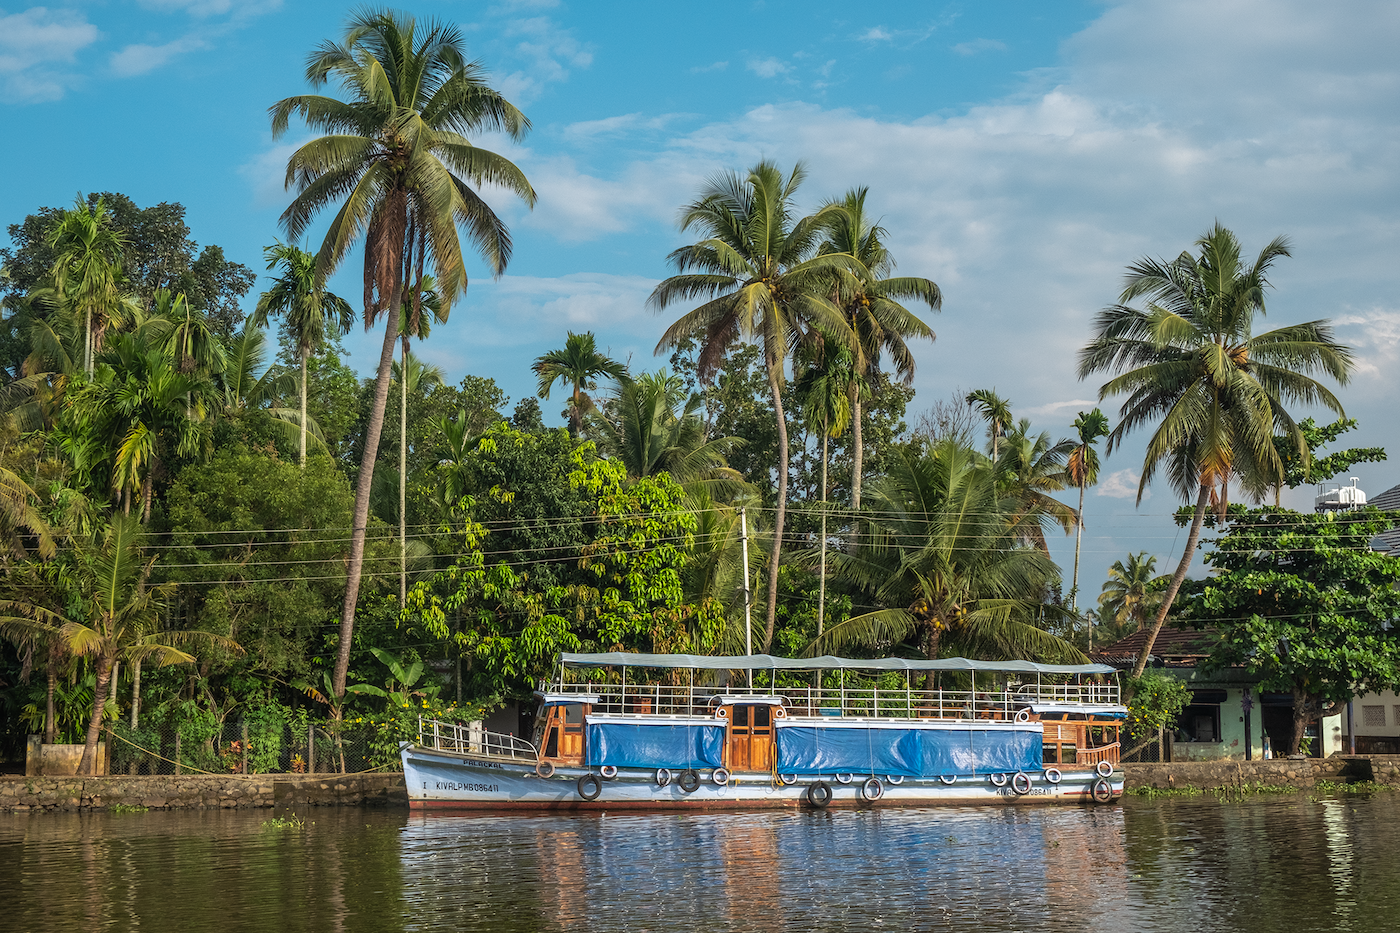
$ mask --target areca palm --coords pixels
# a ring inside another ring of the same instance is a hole
[[[1307,448],[1285,404],[1322,405],[1342,415],[1341,402],[1310,374],[1326,375],[1345,385],[1353,363],[1350,349],[1337,343],[1327,320],[1318,320],[1253,334],[1254,317],[1264,315],[1268,272],[1277,258],[1290,255],[1288,241],[1280,236],[1265,246],[1253,264],[1244,264],[1238,239],[1218,223],[1196,242],[1200,255],[1185,253],[1171,261],[1143,258],[1131,266],[1119,302],[1097,315],[1094,338],[1080,353],[1079,377],[1100,371],[1118,373],[1100,388],[1100,398],[1126,394],[1118,426],[1107,436],[1109,452],[1137,427],[1158,423],[1147,445],[1138,499],[1158,469],[1165,465],[1171,485],[1188,501],[1194,494],[1196,505],[1185,550],[1160,606],[1133,673],[1139,677],[1194,556],[1207,507],[1213,502],[1224,513],[1230,481],[1239,480],[1248,492],[1261,497],[1285,470],[1273,442],[1274,434],[1294,437],[1300,450]],[[1145,298],[1145,308],[1129,307],[1129,303]]]
[[[354,311],[346,300],[328,291],[317,275],[317,257],[295,245],[278,242],[263,251],[268,270],[281,267],[281,272],[274,280],[272,287],[260,297],[250,324],[254,328],[262,326],[270,315],[280,316],[296,347],[296,355],[300,369],[300,404],[299,463],[305,467],[307,447],[308,359],[320,348],[329,331],[348,334],[354,322]]]
[[[406,529],[407,421],[407,403],[410,395],[415,395],[429,387],[443,384],[443,373],[439,367],[426,365],[409,353],[406,345],[402,364],[396,362],[392,368],[392,380],[401,386],[400,448],[399,467],[399,527],[401,568],[400,577],[400,606],[406,600],[408,552]]]
[[[977,409],[988,423],[988,429],[992,460],[999,461],[999,448],[1000,438],[1004,436],[1013,423],[1013,418],[1009,401],[999,396],[994,389],[981,389],[970,392],[966,397],[966,402]]]
[[[822,505],[819,546],[819,588],[817,610],[817,632],[819,636],[824,632],[824,612],[828,541],[827,520],[829,446],[830,439],[841,435],[850,427],[853,416],[853,400],[857,403],[864,397],[867,387],[864,379],[857,371],[857,357],[853,350],[834,341],[820,339],[811,343],[804,357],[805,367],[797,380],[796,391],[800,399],[803,419],[808,429],[820,434],[821,440],[820,497]]]
[[[1025,525],[1037,520],[1001,498],[991,466],[977,452],[948,439],[918,458],[900,458],[888,475],[874,485],[868,535],[854,555],[836,555],[836,572],[885,607],[832,626],[805,651],[808,655],[836,652],[854,645],[885,650],[911,640],[921,654],[933,660],[949,647],[968,657],[1017,657],[1050,660],[1080,660],[1083,656],[1070,644],[1031,623],[1043,610],[1043,595],[1059,576],[1048,555],[1023,543]]]
[[[598,377],[606,376],[620,383],[626,379],[626,367],[599,352],[592,331],[581,334],[569,332],[563,349],[551,351],[537,358],[532,366],[537,377],[539,398],[548,399],[554,383],[561,380],[573,386],[568,411],[570,436],[576,438],[581,434],[585,415],[597,407],[587,392],[596,389]]]
[[[854,334],[855,371],[868,383],[874,382],[883,358],[888,357],[896,374],[905,385],[912,383],[916,363],[907,342],[912,338],[936,340],[935,332],[901,302],[920,301],[936,312],[941,309],[941,290],[931,279],[892,275],[896,265],[884,242],[889,233],[869,216],[865,204],[868,188],[851,189],[842,200],[830,203],[835,210],[829,220],[826,240],[819,249],[826,254],[846,254],[857,260],[849,276],[841,277],[835,297]],[[852,507],[858,511],[861,506],[863,474],[863,399],[855,384],[850,384],[853,434]]]
[[[215,375],[222,371],[226,363],[224,348],[205,314],[191,305],[184,294],[162,289],[155,292],[152,316],[161,319],[163,336],[161,346],[171,356],[177,371],[184,373],[199,371],[207,375]]]
[[[778,483],[768,575],[764,651],[771,645],[776,617],[779,567],[789,484],[789,442],[783,403],[784,366],[791,348],[811,325],[824,326],[838,342],[855,345],[854,333],[828,296],[836,291],[835,283],[852,274],[859,264],[848,253],[818,254],[819,239],[838,209],[829,205],[807,217],[798,217],[793,198],[806,173],[799,163],[786,178],[774,163],[762,161],[746,174],[726,173],[713,178],[681,214],[680,230],[696,229],[705,236],[700,242],[674,250],[668,258],[680,273],[661,282],[648,300],[655,310],[701,298],[707,300],[670,325],[657,345],[658,353],[689,338],[701,343],[697,366],[701,378],[713,377],[729,347],[740,338],[756,339],[761,345],[778,435]]]
[[[1079,503],[1075,524],[1076,540],[1071,592],[1071,609],[1077,604],[1078,578],[1082,532],[1084,527],[1083,514],[1086,487],[1096,483],[1100,465],[1096,444],[1098,440],[1109,434],[1108,418],[1096,407],[1092,412],[1087,414],[1081,411],[1074,423],[1078,440],[1066,461],[1064,473],[1066,481],[1079,489]],[[1089,646],[1092,650],[1092,627]]]
[[[1004,497],[1017,503],[1017,508],[1031,520],[1022,527],[1026,540],[1044,551],[1049,550],[1044,535],[1044,526],[1049,522],[1057,523],[1068,535],[1076,519],[1076,512],[1049,494],[1063,490],[1066,484],[1065,464],[1073,449],[1073,442],[1066,438],[1054,443],[1047,431],[1032,436],[1029,419],[1023,419],[1006,434],[999,459],[993,465],[999,489]]]
[[[56,299],[81,315],[83,322],[82,360],[84,373],[92,374],[94,356],[110,319],[121,316],[124,309],[121,269],[127,246],[125,239],[112,225],[110,211],[101,197],[91,207],[79,196],[72,208],[64,211],[49,233],[47,243],[57,254],[52,272]]]
[[[242,418],[248,411],[265,410],[283,430],[288,441],[295,443],[302,436],[304,424],[307,437],[323,444],[322,432],[314,419],[281,405],[281,400],[297,390],[298,379],[294,374],[280,371],[267,365],[267,337],[264,329],[249,320],[244,327],[230,336],[225,346],[225,366],[215,379],[223,416],[230,419]]]
[[[317,254],[316,277],[323,283],[359,239],[364,239],[364,321],[368,329],[384,314],[387,319],[356,488],[351,545],[333,690],[343,696],[361,575],[370,498],[406,282],[425,257],[430,258],[444,315],[467,287],[458,225],[497,276],[504,272],[512,250],[506,225],[472,187],[488,183],[506,188],[533,206],[535,194],[521,170],[502,156],[474,145],[467,134],[499,130],[519,140],[530,127],[524,115],[487,84],[482,66],[465,58],[463,36],[457,28],[388,11],[366,10],[353,14],[340,42],[325,42],[310,56],[305,76],[317,88],[333,78],[342,84],[350,100],[305,94],[281,100],[270,109],[274,135],[284,134],[294,114],[325,135],[302,146],[288,160],[286,183],[300,192],[281,218],[289,237],[297,240],[320,210],[340,204]]]

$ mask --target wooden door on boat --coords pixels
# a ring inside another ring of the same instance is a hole
[[[582,764],[584,748],[584,719],[588,711],[588,706],[584,704],[563,704],[549,707],[543,734],[543,746],[540,751],[540,757],[564,764]]]
[[[726,759],[728,769],[732,771],[767,771],[771,769],[773,760],[773,706],[766,704],[736,704],[728,708],[729,728]]]

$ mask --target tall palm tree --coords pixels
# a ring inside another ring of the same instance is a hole
[[[1205,513],[1212,500],[1223,515],[1232,478],[1240,480],[1247,491],[1260,497],[1285,471],[1272,439],[1276,433],[1294,437],[1299,450],[1308,449],[1284,404],[1322,405],[1341,415],[1344,410],[1335,395],[1308,374],[1326,374],[1345,385],[1353,364],[1350,349],[1337,343],[1326,319],[1288,326],[1254,335],[1254,317],[1263,315],[1268,272],[1277,258],[1290,255],[1287,238],[1279,237],[1267,244],[1252,265],[1243,264],[1239,239],[1218,223],[1197,240],[1198,257],[1185,252],[1171,261],[1145,258],[1131,265],[1119,303],[1099,312],[1092,341],[1080,353],[1079,377],[1102,371],[1118,374],[1100,388],[1100,399],[1126,393],[1118,426],[1107,436],[1109,453],[1136,427],[1159,421],[1147,447],[1137,501],[1160,466],[1165,464],[1171,484],[1187,501],[1195,494],[1196,505],[1184,553],[1164,596],[1132,675],[1140,676],[1196,550]],[[1141,310],[1127,304],[1141,298],[1147,303]]]
[[[278,243],[263,249],[268,271],[281,267],[281,271],[269,289],[260,297],[249,325],[255,329],[262,326],[270,315],[280,316],[296,346],[296,356],[300,369],[300,402],[299,463],[304,469],[307,452],[308,359],[324,343],[329,329],[343,335],[349,333],[355,318],[354,311],[346,300],[326,290],[317,276],[317,257],[295,245]]]
[[[116,515],[100,538],[79,543],[69,583],[73,591],[72,610],[60,613],[38,604],[13,599],[0,605],[0,629],[13,635],[19,633],[60,641],[71,655],[94,658],[96,681],[83,754],[78,769],[78,774],[91,774],[95,763],[95,751],[115,666],[119,660],[138,664],[150,657],[159,665],[194,662],[194,657],[179,646],[199,643],[216,644],[232,651],[242,651],[233,641],[210,633],[189,631],[160,631],[160,621],[175,584],[149,585],[149,576],[157,557],[143,557],[144,534],[133,516]]]
[[[970,392],[966,397],[966,402],[977,409],[988,423],[988,428],[992,460],[996,463],[999,459],[999,442],[1013,423],[1009,400],[1001,398],[994,390],[982,389]]]
[[[183,293],[172,293],[166,289],[160,289],[155,293],[151,315],[161,321],[162,347],[171,357],[178,372],[189,373],[197,370],[207,375],[216,375],[222,371],[226,363],[224,347],[205,314],[194,307]]]
[[[316,279],[323,283],[358,240],[364,238],[364,321],[368,329],[384,314],[387,318],[359,473],[338,650],[332,686],[337,697],[344,694],[363,560],[371,492],[406,281],[424,257],[430,257],[444,316],[467,286],[458,226],[462,226],[495,275],[503,274],[512,250],[506,225],[471,186],[489,184],[505,187],[533,206],[536,195],[522,172],[504,157],[472,144],[467,134],[499,130],[518,140],[530,129],[528,119],[486,83],[482,66],[465,58],[463,35],[456,27],[391,11],[365,10],[353,14],[339,43],[326,41],[309,58],[305,77],[318,88],[334,77],[344,86],[349,101],[314,94],[285,98],[270,109],[274,137],[284,134],[293,115],[298,115],[313,129],[328,133],[299,148],[289,159],[285,182],[299,193],[281,218],[290,239],[298,239],[321,209],[340,204],[317,255]]]
[[[1128,556],[1127,561],[1115,561],[1108,571],[1108,578],[1103,585],[1098,601],[1102,611],[1119,624],[1134,622],[1138,630],[1145,628],[1160,597],[1154,584],[1163,578],[1155,575],[1156,558],[1143,551]]]
[[[82,314],[83,323],[83,372],[93,373],[93,359],[109,320],[123,311],[122,267],[127,247],[126,239],[112,225],[110,211],[101,197],[90,207],[80,195],[72,208],[63,212],[48,234],[47,243],[57,254],[52,272],[55,293],[59,302],[70,306]]]
[[[1100,465],[1096,444],[1098,440],[1109,434],[1109,421],[1100,409],[1096,408],[1090,413],[1079,412],[1074,425],[1077,434],[1078,442],[1070,453],[1065,465],[1065,479],[1071,485],[1079,488],[1079,502],[1075,525],[1076,539],[1070,602],[1071,609],[1076,608],[1082,531],[1084,527],[1083,515],[1085,492],[1087,486],[1096,484]],[[1090,626],[1089,647],[1092,651],[1092,626]]]
[[[290,444],[298,443],[305,427],[306,437],[323,446],[324,439],[316,420],[281,404],[282,399],[298,391],[298,375],[268,366],[267,335],[263,328],[249,321],[225,341],[225,367],[215,378],[223,417],[235,420],[254,410],[267,411]]]
[[[1045,660],[1082,660],[1082,654],[1071,644],[1032,624],[1043,609],[1043,595],[1058,578],[1058,570],[1046,553],[1022,544],[1025,524],[1034,520],[1002,500],[991,466],[975,451],[946,439],[918,458],[902,457],[871,491],[876,507],[870,514],[868,535],[853,555],[835,555],[836,572],[885,607],[833,625],[804,652],[808,655],[837,652],[854,644],[884,651],[909,641],[928,659],[937,659],[944,648],[953,647],[966,656],[1038,658]]]
[[[801,413],[808,430],[821,436],[820,492],[821,510],[819,549],[819,588],[817,610],[817,635],[823,635],[828,539],[827,519],[829,440],[841,436],[851,425],[853,417],[853,400],[859,401],[865,396],[867,388],[864,378],[857,371],[857,355],[851,348],[825,339],[811,341],[800,358],[804,365],[794,388],[801,403]]]
[[[680,230],[698,229],[705,239],[673,251],[668,258],[680,272],[658,284],[648,301],[657,310],[703,297],[704,303],[683,315],[666,330],[657,346],[657,353],[691,338],[701,343],[696,366],[702,379],[714,376],[730,346],[739,338],[755,339],[761,344],[778,436],[778,482],[767,585],[767,608],[763,649],[771,645],[776,617],[779,567],[789,484],[789,442],[783,403],[784,366],[790,349],[811,325],[823,326],[840,342],[854,346],[854,333],[830,298],[837,281],[852,274],[858,263],[846,253],[818,254],[819,238],[838,209],[828,205],[812,215],[798,218],[794,197],[806,173],[799,163],[786,178],[773,162],[762,161],[746,174],[725,173],[710,180],[695,201],[682,208]]]
[[[405,345],[403,363],[393,363],[392,380],[401,386],[400,448],[399,467],[399,528],[401,568],[400,579],[400,606],[406,602],[408,550],[406,531],[407,419],[406,409],[410,395],[414,396],[432,386],[444,384],[443,372],[439,367],[426,365],[410,353]]]
[[[850,255],[857,261],[849,276],[842,278],[835,297],[855,335],[855,369],[867,383],[874,384],[883,357],[889,356],[895,373],[906,386],[912,382],[916,364],[907,342],[912,338],[937,339],[933,330],[900,302],[921,301],[935,312],[940,311],[942,298],[938,285],[928,278],[892,276],[896,264],[884,242],[889,233],[869,216],[865,204],[868,188],[853,188],[839,201],[829,202],[835,210],[829,221],[826,240],[820,248],[821,253]],[[853,437],[852,508],[857,511],[861,508],[863,473],[863,398],[853,382],[851,404]]]
[[[554,383],[561,380],[573,386],[568,410],[569,418],[568,428],[571,437],[578,438],[583,428],[584,416],[597,407],[587,392],[596,389],[598,377],[606,376],[622,384],[627,376],[627,367],[598,352],[593,332],[580,333],[568,332],[564,349],[551,351],[537,358],[531,367],[537,376],[539,398],[548,399]]]

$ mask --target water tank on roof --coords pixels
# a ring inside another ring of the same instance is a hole
[[[1355,509],[1366,505],[1367,499],[1365,492],[1358,488],[1359,477],[1351,477],[1348,485],[1333,483],[1318,484],[1314,510],[1319,513],[1330,511]]]

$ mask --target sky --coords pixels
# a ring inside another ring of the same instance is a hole
[[[928,317],[938,340],[918,345],[913,414],[958,391],[992,386],[1039,429],[1066,436],[1077,413],[1097,405],[1099,380],[1078,381],[1075,361],[1096,312],[1116,299],[1126,265],[1144,256],[1175,257],[1218,220],[1238,234],[1250,256],[1280,233],[1291,238],[1292,256],[1277,263],[1264,326],[1327,318],[1358,359],[1354,379],[1337,393],[1360,428],[1343,439],[1348,446],[1390,446],[1399,459],[1354,470],[1372,496],[1400,482],[1400,256],[1400,3],[1357,0],[1340,5],[1280,0],[1155,0],[832,3],[726,2],[691,4],[423,1],[403,8],[456,23],[495,85],[533,121],[525,140],[479,139],[523,168],[540,197],[533,212],[501,190],[483,192],[512,227],[516,254],[500,280],[474,261],[467,296],[418,351],[455,381],[468,373],[494,377],[515,401],[534,391],[529,363],[573,331],[594,330],[601,346],[636,369],[663,366],[652,350],[669,320],[646,309],[646,295],[670,271],[665,256],[687,238],[676,229],[676,212],[716,171],[743,170],[763,158],[809,170],[798,200],[805,209],[864,185],[902,273],[933,278],[945,294],[942,312]],[[90,0],[31,7],[0,1],[0,99],[10,128],[0,154],[0,223],[94,190],[120,190],[142,204],[183,202],[194,237],[261,271],[261,249],[278,237],[286,157],[308,135],[299,127],[274,140],[266,110],[277,99],[306,92],[305,57],[319,42],[338,36],[352,5],[308,0]],[[1091,599],[1111,562],[1145,549],[1169,570],[1186,538],[1169,519],[1178,499],[1161,480],[1136,504],[1144,437],[1133,436],[1103,464],[1102,482],[1088,494],[1081,589]],[[352,363],[368,376],[380,338],[351,337]],[[331,285],[353,301],[361,293],[355,258]],[[1056,537],[1051,548],[1068,573],[1074,541]],[[1313,491],[1302,489],[1284,503],[1310,509]]]

